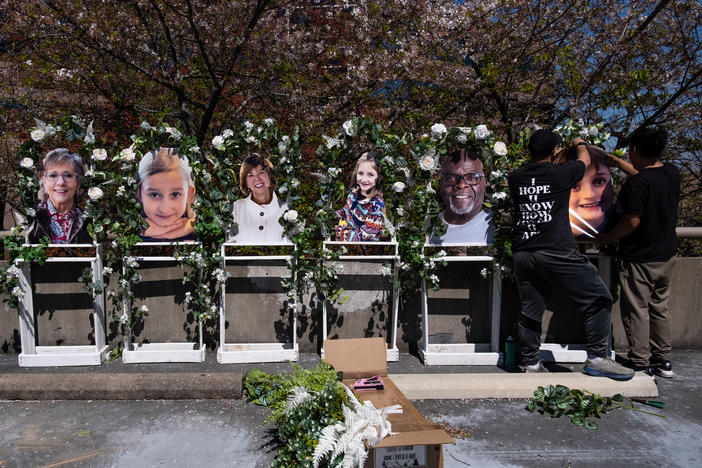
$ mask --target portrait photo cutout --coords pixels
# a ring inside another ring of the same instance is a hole
[[[273,165],[268,158],[254,153],[248,156],[242,163],[239,174],[239,188],[246,197],[235,201],[233,205],[233,226],[230,230],[228,241],[243,244],[270,244],[289,243],[283,228],[279,221],[281,217],[288,209],[287,203],[278,199],[276,192],[276,182]]]
[[[81,192],[81,182],[85,174],[83,162],[79,155],[64,148],[58,148],[48,152],[42,161],[42,168],[39,179],[38,203],[35,207],[35,217],[30,227],[27,237],[28,242],[34,244],[38,243],[43,239],[47,239],[52,244],[91,244],[92,240],[87,230],[87,222],[85,214],[79,207]]]
[[[195,192],[194,182],[190,165],[187,157],[179,155],[177,148],[161,148],[157,151],[152,151],[145,154],[139,164],[138,173],[137,199],[142,205],[142,216],[149,226],[139,234],[143,242],[168,242],[195,241],[196,237],[193,224],[195,216],[191,206]]]
[[[440,194],[444,209],[440,213],[441,220],[446,227],[446,232],[440,236],[431,236],[429,243],[434,245],[457,244],[467,244],[490,245],[494,243],[494,228],[492,212],[483,207],[487,182],[482,162],[477,153],[470,150],[460,149],[449,153],[443,160],[441,168],[439,184]]]
[[[358,159],[352,174],[349,193],[346,200],[346,204],[340,209],[336,211],[337,219],[337,224],[335,228],[335,240],[349,242],[379,241],[383,232],[386,213],[382,192],[382,177],[378,162],[379,154],[373,151],[364,152]]]

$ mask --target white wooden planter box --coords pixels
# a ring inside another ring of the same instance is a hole
[[[97,294],[93,300],[93,310],[95,345],[57,346],[39,346],[35,345],[36,337],[36,326],[34,314],[34,304],[32,292],[30,264],[22,262],[19,280],[24,295],[19,303],[20,338],[22,350],[18,359],[20,367],[73,366],[100,365],[104,360],[107,350],[105,331],[105,306],[104,293]],[[47,263],[68,263],[79,262],[90,263],[93,283],[102,280],[102,260],[99,246],[91,244],[74,244],[70,245],[56,244],[49,244],[49,248],[67,249],[88,248],[94,250],[91,257],[51,257],[47,259]]]
[[[490,289],[491,303],[489,312],[491,316],[490,343],[429,344],[430,326],[426,282],[422,278],[422,318],[423,338],[420,352],[424,365],[498,365],[502,358],[499,348],[499,332],[501,309],[501,274],[499,267],[493,270]],[[448,255],[443,259],[448,262],[482,262],[487,263],[493,261],[493,257],[476,255]],[[424,247],[451,249],[453,247],[484,247],[484,244],[445,244],[440,246],[430,245]]]
[[[359,246],[371,248],[379,246],[389,247],[393,252],[392,254],[366,255],[340,255],[339,260],[354,260],[358,261],[371,260],[387,260],[392,262],[392,280],[393,284],[397,283],[399,262],[398,243],[394,241],[355,242],[333,241],[324,241],[323,246],[324,250],[337,249],[341,246]],[[397,292],[393,290],[390,324],[390,342],[387,351],[387,361],[393,362],[399,360],[399,352],[396,341],[399,300]],[[327,304],[325,300],[322,305],[323,314],[322,321],[322,326],[323,340],[328,340],[328,325]],[[321,353],[321,357],[324,358],[324,347],[322,346]]]
[[[226,284],[222,288],[222,292],[220,300],[220,345],[217,351],[217,359],[220,364],[233,363],[251,363],[297,361],[299,357],[299,351],[296,339],[297,319],[297,294],[295,294],[295,301],[292,305],[292,332],[289,341],[284,343],[226,343]],[[227,247],[263,248],[270,247],[287,247],[294,248],[294,244],[288,243],[266,244],[246,244],[224,243],[221,248],[221,255],[223,259],[222,268],[226,270],[227,263],[259,261],[279,261],[286,262],[291,259],[291,255],[227,255]]]
[[[134,344],[132,338],[132,329],[127,327],[124,339],[124,349],[122,353],[122,362],[127,363],[155,363],[178,362],[203,362],[205,358],[205,349],[202,336],[202,321],[201,318],[198,322],[198,343],[184,342],[150,343]],[[139,262],[177,262],[176,257],[167,255],[161,256],[131,256],[124,259],[132,258]],[[161,242],[137,243],[136,247],[181,246],[193,245],[197,242],[181,242],[175,243]],[[125,313],[129,313],[132,304],[126,301],[123,305]]]

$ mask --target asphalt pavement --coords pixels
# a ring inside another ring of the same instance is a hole
[[[262,424],[269,410],[245,402],[243,398],[224,399],[30,400],[0,400],[0,467],[168,467],[219,466],[269,467],[275,456],[275,444],[270,427]],[[664,417],[622,409],[604,415],[595,431],[572,425],[567,418],[553,418],[525,411],[526,399],[421,399],[412,401],[424,416],[448,430],[455,437],[455,444],[444,447],[445,467],[561,467],[702,466],[702,404],[697,396],[702,380],[702,351],[674,351],[675,379],[657,379],[659,399],[667,404],[663,409],[643,407]],[[117,386],[152,375],[178,382],[185,378],[198,391],[198,375],[217,374],[221,386],[230,381],[236,386],[237,377],[255,366],[267,372],[283,372],[291,369],[288,363],[253,365],[219,365],[211,354],[203,364],[123,364],[117,360],[97,367],[47,368],[18,368],[16,355],[0,355],[0,378],[28,376],[26,382],[39,378],[59,380],[62,374],[84,375],[86,385],[95,385],[94,376],[102,374]],[[425,366],[414,356],[402,355],[399,363],[388,363],[389,374],[425,374],[429,380],[433,374],[467,373],[479,378],[480,374],[502,372],[492,366]],[[304,367],[314,366],[318,358],[312,355],[302,355],[299,362]],[[581,366],[552,366],[552,371],[579,372]]]

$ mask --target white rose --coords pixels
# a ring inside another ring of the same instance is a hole
[[[27,169],[31,169],[34,165],[34,161],[30,158],[28,157],[24,157],[20,162],[20,166]]]
[[[225,129],[223,133],[222,132],[222,137],[226,139],[232,137],[234,133],[231,129]]]
[[[459,133],[456,138],[459,144],[465,144],[467,141],[467,136],[463,133]]]
[[[392,186],[392,188],[395,192],[400,193],[404,191],[406,187],[406,186],[403,182],[397,181],[399,182],[395,182]]]
[[[93,149],[91,158],[94,160],[101,161],[105,160],[107,157],[107,152],[106,150],[101,148],[96,148],[98,149]]]
[[[134,160],[136,155],[135,154],[131,147],[122,150],[120,153],[121,158],[125,160],[126,161],[132,161]]]
[[[224,138],[220,135],[216,135],[212,140],[212,145],[218,149],[222,149],[223,147],[224,142]]]
[[[455,127],[459,130],[464,134],[466,135],[470,135],[472,130],[472,128],[470,127]]]
[[[296,210],[289,210],[285,212],[284,216],[284,220],[291,223],[296,221],[298,217],[298,214]]]
[[[419,166],[420,164],[420,168],[426,171],[429,171],[433,169],[435,165],[435,161],[433,157],[430,155],[425,155],[420,161]]]
[[[149,309],[148,310],[148,306],[144,304],[140,307],[140,311],[144,313],[147,313]]]
[[[486,125],[478,125],[475,129],[474,136],[475,134],[475,138],[480,139],[485,139],[490,133]]]
[[[96,187],[90,187],[88,191],[88,195],[90,199],[94,200],[98,200],[99,199],[103,196],[103,192],[100,188]]]
[[[582,128],[578,133],[580,137],[585,138],[586,138],[589,136],[589,132],[587,128]]]
[[[491,172],[491,177],[494,178],[498,178],[502,176],[503,174],[504,173],[500,170],[496,170]]]
[[[597,126],[594,125],[589,128],[589,135],[594,137],[595,135],[596,137],[599,133],[599,128],[598,130]]]
[[[445,125],[440,123],[436,123],[430,128],[433,139],[440,139],[447,131],[447,129]]]
[[[44,139],[45,135],[44,131],[40,129],[36,129],[30,132],[31,139],[35,141],[36,142],[40,142]]]
[[[497,192],[493,194],[493,198],[496,199],[505,199],[506,197],[506,193],[504,192]]]
[[[176,128],[172,127],[165,127],[165,131],[171,135],[174,140],[178,140],[181,138],[181,134]]]
[[[352,120],[347,120],[343,125],[344,130],[347,135],[352,137],[356,136],[357,132],[356,128],[353,125],[353,124]]]
[[[496,154],[500,156],[506,156],[508,152],[505,143],[499,141],[494,144],[493,149]]]

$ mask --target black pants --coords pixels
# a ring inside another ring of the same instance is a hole
[[[519,321],[519,332],[523,363],[527,365],[538,362],[542,327],[541,322],[547,298],[555,286],[566,293],[584,317],[587,349],[588,356],[606,357],[609,352],[609,339],[611,331],[611,318],[612,296],[600,278],[596,269],[585,256],[575,250],[540,250],[536,251],[519,251],[514,254],[514,272],[517,279],[521,302],[521,311]]]

